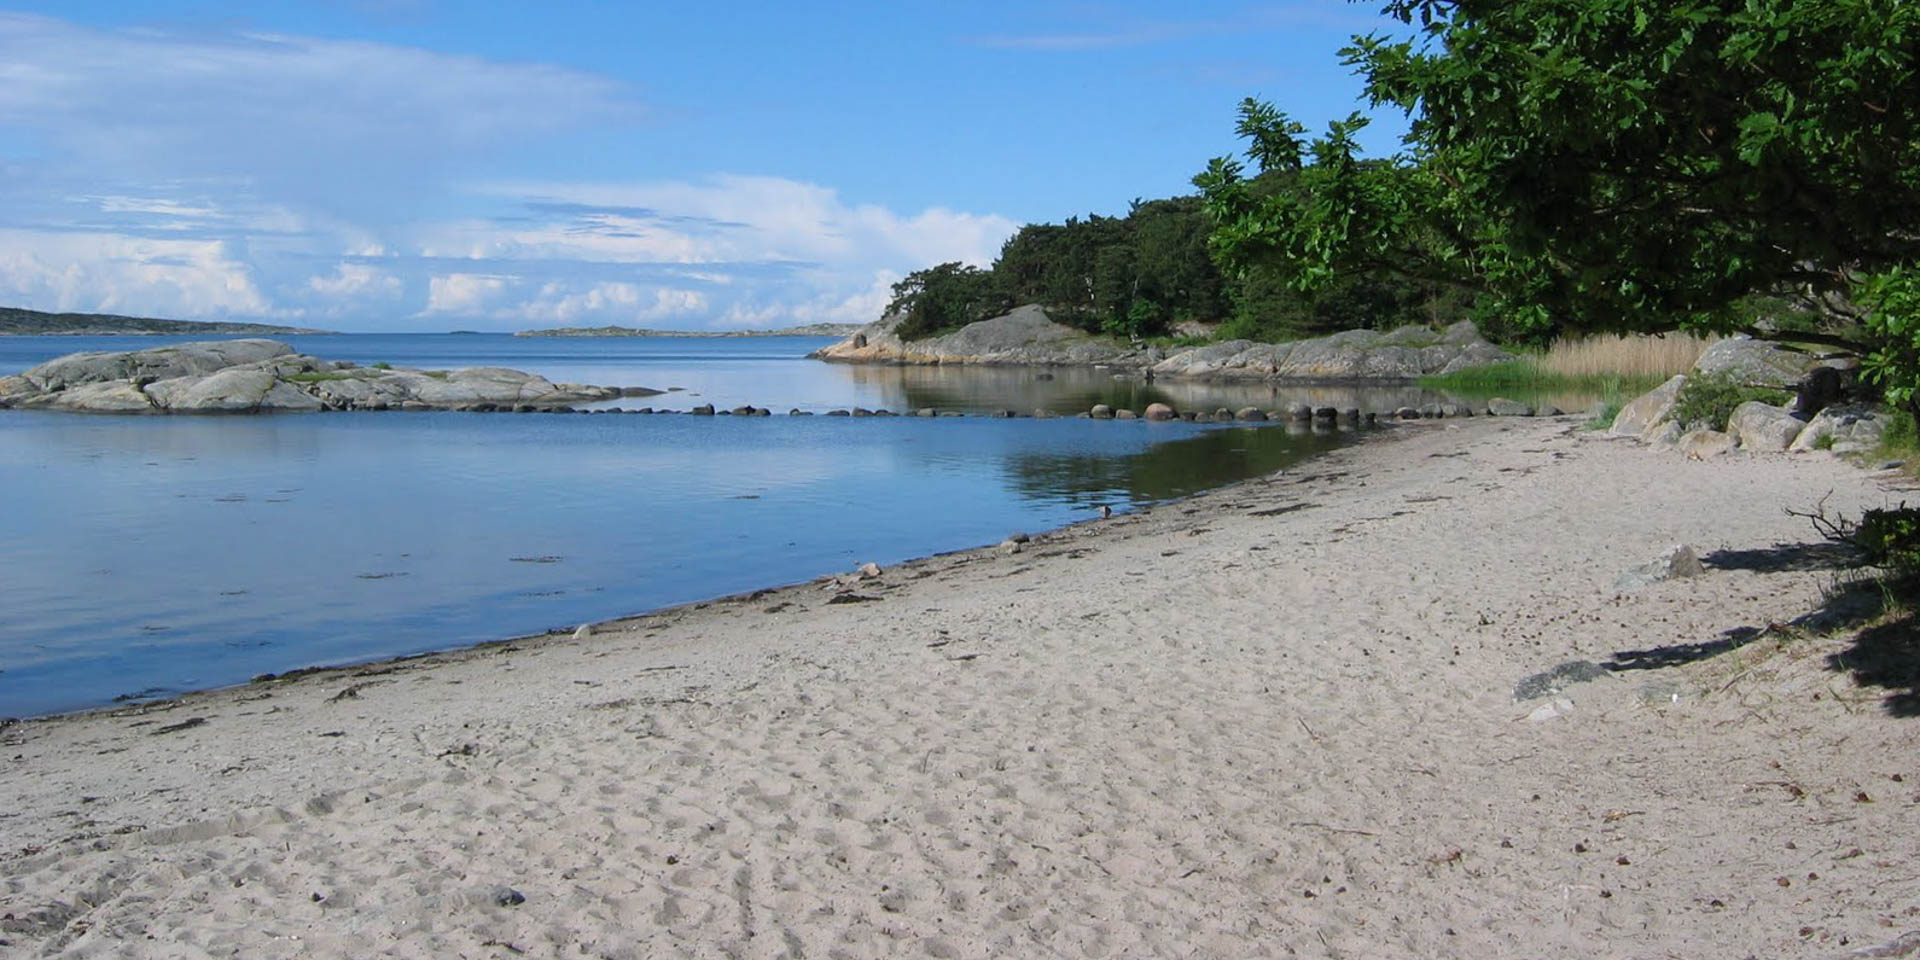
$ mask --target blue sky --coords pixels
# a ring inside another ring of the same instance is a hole
[[[0,6],[0,305],[186,318],[253,319],[355,331],[504,330],[601,323],[701,330],[876,319],[890,284],[912,269],[952,259],[986,264],[1019,224],[1125,211],[1131,198],[1181,194],[1209,156],[1233,151],[1234,104],[1249,93],[1271,99],[1314,130],[1356,108],[1359,84],[1335,54],[1351,34],[1382,28],[1372,5],[1315,0],[1262,3],[539,3],[433,0],[296,0],[274,3],[61,0]],[[1390,152],[1403,123],[1390,114],[1370,130],[1372,148]]]

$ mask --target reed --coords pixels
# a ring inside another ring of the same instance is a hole
[[[1663,380],[1690,370],[1711,341],[1686,334],[1670,333],[1662,336],[1636,335],[1610,335],[1558,340],[1543,354],[1533,360],[1545,372],[1571,378],[1608,377],[1636,380]]]

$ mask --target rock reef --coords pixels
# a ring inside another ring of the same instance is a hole
[[[0,377],[0,407],[93,413],[178,414],[313,412],[328,410],[547,409],[620,397],[618,388],[553,383],[538,375],[501,368],[470,368],[448,371],[362,367],[349,362],[332,362],[294,352],[290,346],[273,340],[245,339],[180,344],[138,351],[72,354],[52,360],[14,376]]]
[[[1054,322],[1039,305],[1026,305],[1002,316],[974,323],[946,335],[905,342],[896,333],[901,317],[888,317],[812,355],[831,362],[863,363],[1062,366],[1103,365],[1139,368],[1157,377],[1262,382],[1400,382],[1508,360],[1512,356],[1485,340],[1471,323],[1459,323],[1438,333],[1418,326],[1389,331],[1353,330],[1319,338],[1283,343],[1235,340],[1182,349],[1127,345]]]

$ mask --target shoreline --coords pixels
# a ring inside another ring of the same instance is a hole
[[[1561,693],[1569,712],[1530,721],[1544,701],[1512,702],[1514,683],[1566,661],[1702,642],[1731,629],[1785,622],[1819,603],[1821,571],[1736,562],[1812,535],[1780,506],[1856,512],[1891,496],[1875,476],[1823,457],[1696,461],[1579,431],[1574,419],[1473,419],[1416,423],[1330,452],[1284,473],[1033,536],[1016,554],[994,546],[921,558],[835,585],[817,579],[596,624],[583,640],[555,633],[0,727],[9,761],[0,911],[25,919],[0,937],[45,951],[161,950],[171,943],[263,955],[485,952],[486,941],[610,956],[788,946],[815,955],[1111,954],[1533,956],[1553,948],[1653,955],[1662,949],[1826,955],[1920,926],[1899,913],[1920,891],[1895,865],[1920,857],[1911,826],[1917,720],[1887,715],[1881,694],[1820,663],[1839,640],[1763,641],[1682,666],[1615,672]],[[1618,595],[1612,577],[1672,542],[1690,542],[1710,559],[1707,576]],[[504,884],[525,901],[488,900]]]

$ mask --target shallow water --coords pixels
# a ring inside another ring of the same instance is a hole
[[[1090,518],[1103,503],[1121,510],[1270,472],[1342,442],[1338,436],[1249,427],[1056,420],[401,413],[220,417],[116,417],[0,410],[0,558],[0,716],[35,715],[239,682],[260,673],[439,649],[591,621],[951,549]],[[299,349],[330,358],[426,367],[503,364],[577,382],[687,387],[670,399],[731,405],[985,409],[1083,405],[1091,397],[1140,404],[1150,391],[1195,389],[1122,380],[1097,372],[972,371],[834,366],[798,359],[825,340],[541,340],[440,335],[293,338]],[[154,346],[156,338],[0,338],[0,373],[74,350]],[[1184,406],[1225,405],[1269,391],[1236,389],[1165,395]]]

